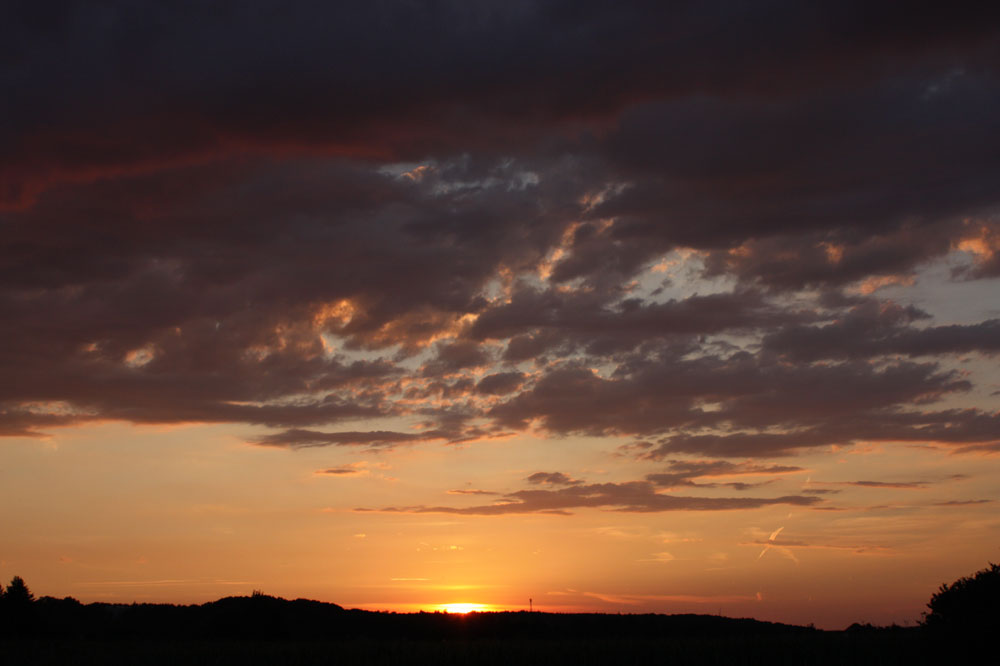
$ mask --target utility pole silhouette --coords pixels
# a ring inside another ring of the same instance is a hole
[[[529,612],[533,612],[533,599],[531,598],[529,598]]]

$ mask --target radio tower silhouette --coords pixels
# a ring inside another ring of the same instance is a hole
[[[529,598],[529,612],[533,612],[533,599],[531,598]]]

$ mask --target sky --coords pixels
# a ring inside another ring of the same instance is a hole
[[[1000,10],[996,3],[748,2],[143,2],[5,2],[0,24],[0,191],[0,581],[20,574],[35,593],[90,601],[195,603],[253,591],[387,611],[436,610],[462,603],[489,609],[622,612],[707,613],[842,628],[853,622],[913,624],[938,586],[1000,560]]]

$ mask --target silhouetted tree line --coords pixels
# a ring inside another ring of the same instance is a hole
[[[339,605],[303,599],[287,600],[255,591],[250,597],[230,597],[199,605],[81,603],[73,598],[42,597],[35,602],[21,579],[16,577],[4,595],[5,631],[9,635],[80,639],[253,640],[400,639],[404,640],[491,639],[531,639],[656,638],[668,636],[728,636],[772,634],[795,634],[815,632],[813,628],[703,615],[663,615],[563,614],[512,612],[455,614],[441,613],[401,613],[346,610]]]
[[[807,636],[822,633],[810,627],[704,615],[636,615],[509,612],[456,614],[440,613],[400,613],[347,610],[338,605],[303,599],[287,600],[254,591],[250,597],[229,597],[199,605],[82,603],[70,597],[59,599],[46,596],[36,600],[22,578],[15,576],[5,589],[0,586],[0,634],[12,637],[40,637],[74,639],[242,640],[320,640],[365,638],[402,640],[493,639],[641,639],[783,635]],[[930,635],[974,631],[986,636],[985,630],[1000,626],[1000,566],[992,564],[988,568],[941,588],[930,600],[922,629]],[[900,627],[884,628],[855,624],[846,633],[856,635],[887,631],[904,632],[919,631]]]

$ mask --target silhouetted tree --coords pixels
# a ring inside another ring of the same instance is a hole
[[[3,604],[0,613],[2,617],[2,625],[0,631],[13,636],[29,634],[35,630],[35,621],[33,605],[34,597],[20,576],[14,576],[3,594],[2,600]]]
[[[945,629],[951,631],[980,632],[988,628],[994,629],[1000,625],[1000,565],[990,563],[988,567],[970,576],[961,578],[950,584],[943,584],[927,605],[930,611],[924,615],[924,626],[933,629]]]
[[[19,576],[14,576],[10,582],[4,594],[4,598],[9,607],[15,608],[29,604],[34,600],[34,596],[26,585],[23,579]]]

